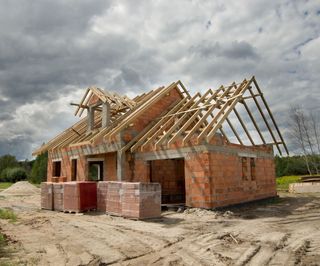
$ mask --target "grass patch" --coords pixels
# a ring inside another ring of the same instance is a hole
[[[9,182],[0,182],[0,190],[6,189],[10,187],[13,183]]]
[[[289,186],[289,184],[299,182],[301,181],[300,176],[282,176],[284,177],[280,177],[276,178],[277,188],[279,190],[288,190]]]
[[[17,220],[17,216],[16,215],[12,210],[8,209],[6,209],[0,208],[0,219],[6,219],[12,221],[10,222],[15,222]]]

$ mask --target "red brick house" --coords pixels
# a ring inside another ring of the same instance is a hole
[[[34,156],[48,150],[48,181],[57,176],[64,176],[69,181],[94,180],[140,182],[156,182],[161,184],[162,192],[162,203],[183,203],[191,207],[211,208],[275,196],[276,192],[273,146],[277,148],[279,153],[287,149],[273,116],[254,77],[238,84],[234,83],[227,87],[222,86],[216,90],[208,90],[202,94],[196,93],[192,97],[179,80],[166,87],[161,87],[131,99],[96,88],[88,88],[79,104],[72,104],[77,106],[75,114],[81,116],[86,109],[87,116],[35,151]],[[243,114],[236,109],[242,107],[248,117],[243,119]],[[250,101],[256,108],[251,112],[249,106]],[[239,123],[239,127],[234,126],[235,121]],[[243,133],[238,133],[241,126]],[[250,143],[245,144],[245,137]],[[231,119],[232,114],[236,119]]]

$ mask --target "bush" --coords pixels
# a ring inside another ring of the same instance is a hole
[[[4,169],[1,173],[0,180],[2,182],[16,182],[21,180],[25,180],[27,177],[27,175],[26,170],[20,167],[15,167],[13,168],[8,168]]]
[[[29,176],[29,181],[36,184],[41,182],[46,181],[47,175],[47,167],[48,153],[44,153],[37,156],[33,164],[30,177]]]
[[[7,168],[11,168],[18,167],[18,162],[14,156],[8,154],[6,155],[0,156],[0,173]]]
[[[276,179],[277,187],[278,190],[288,190],[289,186],[289,184],[294,183],[302,181],[301,180],[300,176],[282,176],[284,177],[279,177]]]
[[[12,210],[8,209],[1,209],[0,207],[0,219],[6,219],[11,221],[14,222],[17,220],[17,216],[16,215]]]

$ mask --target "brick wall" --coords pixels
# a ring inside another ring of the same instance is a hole
[[[186,205],[192,207],[211,208],[224,206],[259,199],[276,196],[275,169],[272,146],[260,146],[250,147],[226,143],[222,137],[218,136],[212,140],[211,145],[206,145],[209,150],[196,152],[193,148],[187,151],[182,151],[181,147],[176,147],[178,155],[184,157],[186,201]],[[152,152],[141,152],[135,161],[134,176],[134,181],[146,180],[150,180],[150,174],[148,158]],[[174,170],[175,167],[167,163],[168,160],[156,160],[158,175],[167,177],[163,179],[162,188],[164,193],[174,193],[174,191],[167,190],[167,182],[175,183]],[[242,157],[246,158],[247,177],[243,178],[243,168]],[[194,145],[195,138],[194,137],[188,145]],[[172,153],[173,149],[167,152],[168,155]],[[151,180],[154,182],[162,182],[158,180]]]
[[[206,152],[202,153],[191,153],[186,156],[185,164],[186,180],[186,205],[195,207],[211,208],[225,206],[253,200],[276,196],[275,169],[274,161],[272,157],[267,158],[265,157],[262,158],[249,156],[246,161],[247,167],[247,173],[246,178],[243,177],[242,170],[242,157],[235,154],[231,154],[215,152]],[[238,145],[239,152],[246,149]],[[257,147],[257,152],[261,149]],[[254,171],[254,176],[250,174]],[[251,152],[255,149],[250,148]]]
[[[141,131],[147,126],[148,126],[150,122],[154,121],[154,119],[159,117],[165,110],[169,111],[169,107],[181,100],[182,98],[180,94],[176,88],[173,88],[168,94],[164,96],[148,108],[147,112],[145,112],[134,120],[133,122],[133,126],[123,131],[123,141],[126,143],[130,141],[135,135]]]
[[[153,182],[160,183],[162,192],[162,203],[178,203],[185,202],[185,188],[184,165],[184,159],[168,159],[166,160],[155,160],[150,162],[151,169],[150,181]]]
[[[117,157],[115,152],[111,153],[101,154],[86,156],[82,154],[75,155],[75,157],[69,157],[67,154],[68,149],[63,149],[61,153],[62,155],[59,160],[61,161],[61,176],[67,177],[67,181],[71,181],[71,162],[72,158],[77,159],[77,181],[84,181],[88,180],[88,158],[102,158],[104,161],[104,165],[103,169],[104,173],[103,176],[105,181],[110,181],[117,180],[117,172],[116,168],[117,162]],[[47,182],[51,182],[53,175],[53,166],[54,162],[53,158],[49,155],[47,169]]]

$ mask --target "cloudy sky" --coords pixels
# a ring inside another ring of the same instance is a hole
[[[156,0],[150,1],[36,0],[0,0],[0,154],[12,153],[20,159],[31,158],[31,151],[73,123],[77,119],[73,115],[73,107],[68,103],[79,101],[86,86],[93,85],[130,95],[144,92],[160,85],[165,85],[180,78],[191,92],[198,90],[202,91],[255,75],[284,134],[286,134],[286,123],[290,105],[298,103],[307,109],[320,111],[320,59],[320,2],[316,0],[282,1],[227,1],[223,0],[173,1]]]

